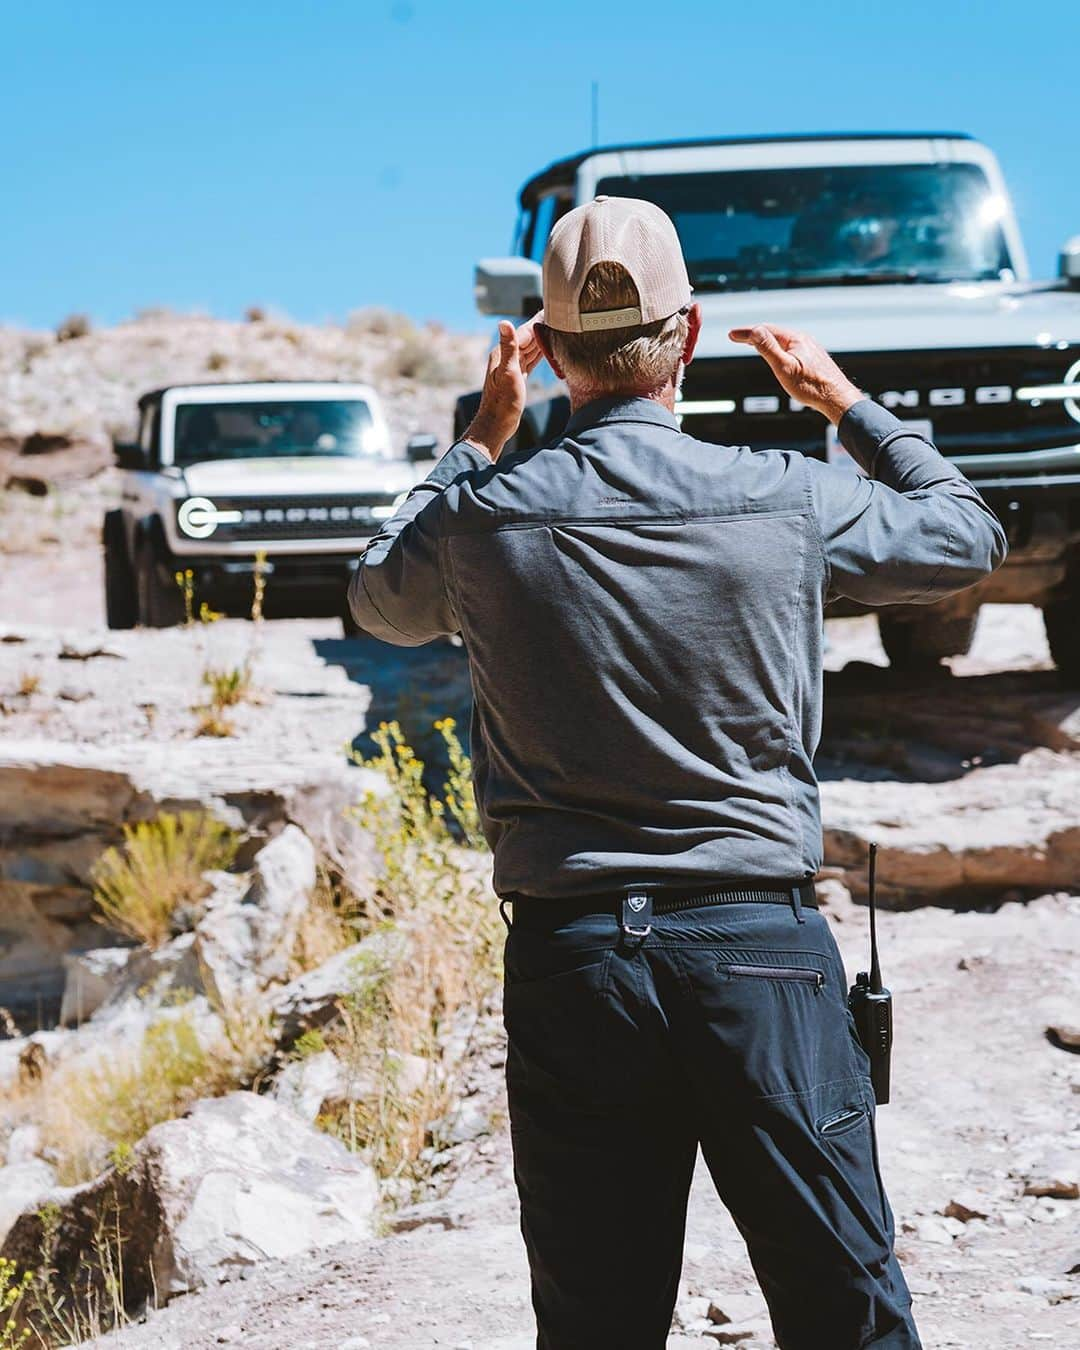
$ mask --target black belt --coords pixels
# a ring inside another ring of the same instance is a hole
[[[619,891],[607,891],[566,898],[554,899],[510,893],[502,897],[513,905],[518,914],[568,919],[589,913],[610,912],[621,918],[627,895],[649,895],[653,914],[661,914],[711,905],[751,903],[782,904],[794,907],[796,899],[801,907],[818,908],[813,880],[785,882],[766,881],[716,886],[709,889],[642,885]]]

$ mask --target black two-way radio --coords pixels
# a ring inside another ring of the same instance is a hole
[[[869,849],[868,898],[870,922],[871,962],[870,972],[859,972],[848,993],[848,1006],[854,1018],[859,1041],[870,1058],[872,1084],[877,1105],[888,1103],[890,1094],[890,1062],[893,1033],[891,992],[883,987],[877,947],[875,898],[877,845],[871,842]]]

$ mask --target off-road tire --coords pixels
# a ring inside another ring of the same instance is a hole
[[[107,626],[112,630],[134,629],[138,619],[138,599],[134,573],[126,542],[122,511],[111,511],[106,514],[103,526],[104,584]]]
[[[1064,681],[1071,686],[1080,686],[1080,598],[1065,599],[1044,607],[1043,614],[1046,633],[1052,657]]]
[[[929,613],[926,618],[908,622],[887,619],[879,615],[879,630],[882,643],[893,670],[930,670],[946,657],[964,655],[970,650],[977,625],[977,615],[943,618]]]
[[[151,535],[144,535],[137,546],[135,562],[135,576],[138,601],[138,615],[141,626],[151,628],[164,628],[179,625],[185,617],[183,597],[168,560],[163,556],[164,550],[156,543]]]

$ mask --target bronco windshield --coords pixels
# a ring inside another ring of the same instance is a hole
[[[1009,272],[1010,259],[999,222],[1006,209],[1004,200],[993,194],[982,170],[971,163],[880,165],[643,175],[604,178],[595,185],[597,194],[646,198],[658,204],[674,219],[684,249],[692,284],[698,291],[860,284],[996,279]]]
[[[389,448],[376,430],[368,403],[361,401],[276,400],[272,401],[223,403],[187,403],[176,406],[174,461],[179,466],[210,460],[295,456],[391,458]]]

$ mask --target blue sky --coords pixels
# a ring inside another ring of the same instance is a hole
[[[601,141],[817,130],[959,129],[973,131],[997,151],[1011,185],[1036,275],[1052,272],[1059,243],[1080,231],[1080,152],[1076,139],[1076,57],[1080,18],[1074,3],[789,3],[654,3],[564,0],[543,4],[421,0],[231,0],[57,2],[0,0],[0,321],[49,327],[74,310],[108,323],[156,303],[235,317],[256,301],[311,321],[379,304],[461,328],[486,329],[471,304],[472,263],[508,249],[517,187],[532,171],[590,141],[590,81],[599,80]]]

